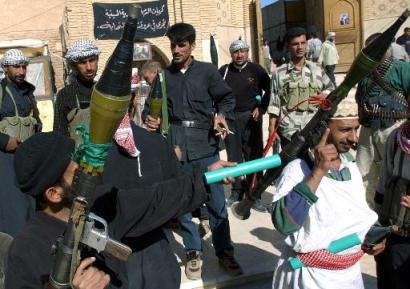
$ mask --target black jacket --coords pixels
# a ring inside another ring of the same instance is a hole
[[[222,78],[217,69],[213,64],[193,60],[188,69],[183,74],[176,65],[172,64],[165,71],[165,76],[168,110],[170,126],[168,138],[172,146],[178,145],[182,152],[182,161],[193,160],[199,159],[215,155],[218,151],[218,145],[219,139],[215,138],[215,133],[213,129],[213,118],[215,113],[222,114],[229,118],[233,118],[233,110],[235,106],[235,102],[230,88]],[[201,128],[187,128],[176,125],[175,122],[184,120],[195,121],[203,127]],[[149,111],[149,101],[147,101],[141,118],[144,120]]]
[[[240,70],[235,67],[232,63],[224,65],[219,69],[221,75],[232,89],[236,104],[235,108],[235,112],[241,112],[253,110],[255,107],[260,106],[265,112],[269,104],[270,94],[270,78],[264,68],[258,64],[250,62],[249,61],[244,68]],[[256,98],[257,94],[261,96],[261,104],[258,104]]]

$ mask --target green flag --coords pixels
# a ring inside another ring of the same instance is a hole
[[[212,34],[210,34],[210,49],[211,61],[217,68],[218,66],[218,54],[214,38]]]

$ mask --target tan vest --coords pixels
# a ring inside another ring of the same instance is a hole
[[[303,76],[297,79],[296,80],[292,72],[290,76],[290,82],[286,83],[281,94],[281,102],[287,104],[286,107],[289,110],[294,109],[297,105],[297,110],[302,111],[313,111],[317,109],[317,106],[313,104],[306,101],[309,97],[317,94],[320,89],[318,85],[314,81],[315,76],[312,70],[310,77],[310,79]]]
[[[90,118],[90,108],[81,109],[80,106],[77,96],[76,95],[77,104],[77,108],[72,109],[67,115],[68,126],[68,130],[70,134],[70,137],[75,141],[76,145],[76,146],[82,143],[82,141],[81,136],[76,133],[76,128],[83,122],[87,129],[89,128]]]
[[[16,138],[21,141],[25,141],[27,139],[35,133],[35,125],[37,124],[37,120],[33,116],[32,111],[29,116],[25,117],[18,116],[19,115],[15,99],[8,87],[6,87],[6,91],[10,96],[13,102],[15,110],[15,116],[11,117],[5,117],[0,120],[0,132]],[[2,103],[3,97],[3,90],[0,86],[0,108]]]

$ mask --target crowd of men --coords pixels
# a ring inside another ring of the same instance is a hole
[[[170,27],[166,35],[170,42],[173,63],[165,68],[154,62],[147,62],[140,72],[155,93],[160,93],[163,98],[160,117],[152,116],[153,103],[148,99],[140,117],[144,125],[134,124],[136,101],[132,101],[129,112],[121,122],[121,127],[135,142],[130,146],[115,136],[106,161],[101,183],[97,186],[90,210],[107,221],[113,238],[120,240],[133,250],[126,264],[107,254],[87,251],[73,275],[71,286],[76,289],[125,288],[179,288],[181,279],[179,266],[162,227],[171,220],[177,220],[186,255],[184,262],[186,278],[196,280],[202,277],[202,237],[207,233],[206,222],[212,235],[212,243],[221,268],[232,277],[244,272],[236,259],[231,237],[227,207],[243,198],[252,188],[252,176],[224,179],[224,184],[231,184],[231,194],[226,201],[222,183],[205,185],[202,173],[263,157],[263,117],[266,112],[269,116],[269,135],[277,136],[280,146],[274,147],[275,152],[288,145],[294,133],[304,128],[321,106],[325,98],[336,86],[334,71],[338,56],[335,47],[335,33],[329,32],[320,52],[314,50],[318,43],[316,34],[312,32],[309,42],[305,28],[295,27],[287,30],[286,41],[289,60],[269,75],[265,69],[249,59],[249,45],[241,39],[233,41],[229,48],[232,60],[218,69],[212,64],[196,60],[192,55],[196,45],[196,31],[190,24],[178,23]],[[410,64],[392,57],[393,47],[375,70],[359,82],[355,99],[347,98],[339,104],[318,144],[283,168],[281,175],[274,183],[276,189],[272,204],[264,204],[258,199],[253,206],[254,210],[270,212],[274,226],[282,235],[286,246],[275,267],[272,288],[364,288],[359,261],[365,252],[376,256],[378,288],[406,289],[409,283],[410,257],[410,120],[409,112]],[[14,238],[4,258],[5,288],[50,288],[48,282],[54,259],[50,252],[53,245],[66,227],[75,193],[72,180],[79,165],[71,159],[76,145],[84,141],[75,133],[79,123],[89,125],[91,96],[98,68],[100,50],[91,40],[77,40],[66,52],[65,57],[73,71],[66,86],[56,94],[53,132],[43,133],[32,85],[24,80],[29,59],[18,49],[7,50],[0,62],[6,76],[0,85],[0,171],[3,181],[0,191],[0,238],[8,234]],[[330,244],[348,236],[355,236],[360,242],[339,254],[326,251]],[[393,233],[371,243],[366,237],[371,229],[389,227]],[[306,266],[295,269],[288,260],[298,257]],[[226,147],[228,161],[219,160],[221,145]],[[198,209],[202,227],[198,229],[192,219]],[[367,46],[381,34],[377,33],[366,39]],[[357,162],[352,154],[352,150],[357,150]]]

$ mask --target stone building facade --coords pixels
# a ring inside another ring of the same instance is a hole
[[[40,0],[33,1],[27,0],[21,0],[17,1],[9,0],[0,0],[0,41],[26,39],[38,39],[47,43],[51,58],[52,64],[55,74],[54,78],[56,87],[61,87],[63,83],[63,66],[62,49],[60,33],[60,27],[62,23],[65,0],[52,0],[54,1]]]
[[[363,40],[364,40],[373,33],[382,31],[388,27],[404,10],[406,7],[410,7],[410,0],[364,0],[361,9],[363,21],[362,20]],[[408,19],[406,23],[401,28],[410,27],[410,20]],[[401,35],[403,33],[403,29],[401,29],[397,36]]]
[[[77,39],[84,38],[95,40],[94,33],[94,18],[92,6],[93,0],[56,0],[52,1],[42,0],[21,0],[17,1],[9,0],[0,0],[0,41],[23,39],[39,39],[46,43],[51,59],[53,70],[54,83],[57,90],[62,88],[67,71],[67,66],[63,57],[68,47]],[[251,45],[251,56],[254,60],[258,60],[258,38],[256,17],[258,4],[253,0],[167,0],[170,25],[179,22],[191,23],[196,29],[197,33],[196,49],[193,54],[197,60],[210,61],[209,37],[210,33],[215,35],[219,58],[219,66],[230,61],[229,44],[240,36]],[[164,37],[141,39],[137,41],[150,43],[155,57],[160,59],[164,64],[169,64],[171,56],[168,38]],[[45,131],[52,130],[53,116],[53,107],[52,100],[43,100],[38,102]],[[99,68],[100,73],[116,45],[117,40],[96,40],[96,44],[102,49]],[[99,0],[100,3],[131,3],[148,2],[148,0]]]
[[[363,46],[365,39],[370,35],[376,32],[383,32],[403,12],[405,8],[410,6],[410,0],[294,0],[290,1],[284,0],[280,0],[275,3],[263,8],[262,15],[270,15],[269,10],[278,13],[278,8],[282,6],[286,7],[290,3],[294,5],[298,4],[298,11],[294,11],[290,9],[283,9],[282,18],[286,21],[282,22],[272,19],[263,19],[263,22],[267,24],[264,28],[264,35],[272,44],[273,53],[276,47],[275,41],[283,38],[286,33],[286,28],[296,25],[301,25],[307,27],[313,25],[317,28],[319,37],[324,39],[328,32],[332,31],[336,32],[336,44],[340,58],[339,64],[336,68],[337,71],[344,72],[348,70],[353,60]],[[410,19],[402,27],[410,27]],[[397,36],[402,34],[404,30],[400,29]],[[275,32],[266,35],[270,31]]]
[[[52,76],[54,81],[54,85],[58,88],[62,87],[64,83],[63,74],[63,65],[64,63],[60,32],[65,4],[66,0],[55,0],[51,1],[45,0],[20,0],[16,1],[12,0],[0,0],[0,41],[6,41],[28,39],[37,39],[46,43],[47,49],[51,58],[51,63],[54,72]],[[52,129],[53,117],[53,108],[52,99],[38,101],[40,116],[43,122],[43,130],[48,131]]]
[[[231,42],[240,36],[251,45],[251,54],[253,59],[257,59],[257,55],[252,53],[257,51],[256,40],[256,13],[255,2],[252,0],[242,0],[238,1],[228,0],[168,0],[169,21],[171,25],[178,22],[184,22],[192,24],[196,29],[197,34],[196,47],[193,54],[196,59],[206,61],[210,61],[209,43],[209,37],[210,33],[214,34],[216,40],[220,65],[230,61],[229,46]],[[95,39],[94,34],[94,18],[92,6],[92,0],[67,0],[64,17],[65,42],[67,47],[74,41],[80,38],[84,38]],[[168,64],[172,58],[168,39],[165,36],[145,39],[139,39],[138,42],[146,42],[150,43],[155,57],[160,57],[164,63]],[[117,40],[96,40],[97,46],[102,49],[102,53],[100,57],[100,70],[103,68],[105,63],[115,47]],[[126,0],[99,0],[100,3],[130,3],[147,2],[138,0],[134,1]]]

